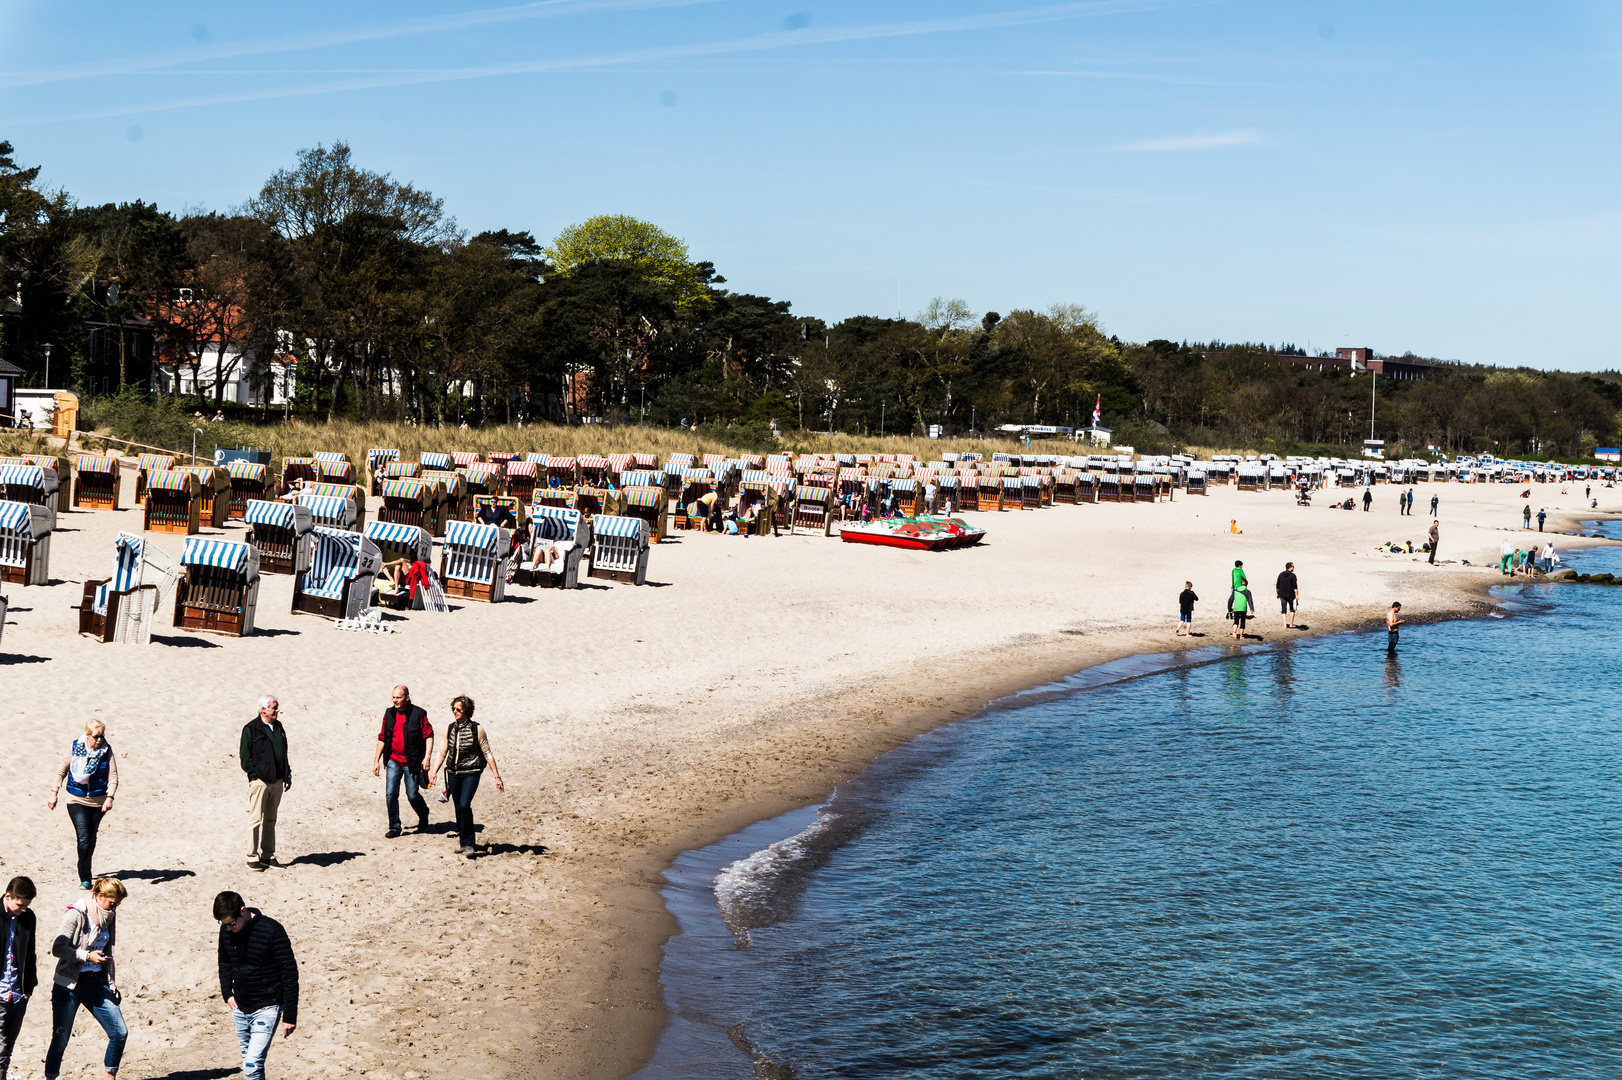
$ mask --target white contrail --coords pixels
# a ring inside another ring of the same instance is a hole
[[[772,32],[748,37],[580,57],[508,63],[469,68],[414,71],[300,87],[281,87],[122,106],[77,113],[13,119],[13,124],[97,119],[190,108],[372,89],[460,81],[512,75],[585,71],[642,63],[775,50],[790,47],[1004,28],[1183,5],[1165,0],[1090,0],[1028,9],[946,19]]]
[[[1246,130],[1217,134],[1183,136],[1144,141],[1126,145],[1118,148],[1125,151],[1170,151],[1193,150],[1258,144],[1264,141],[1258,132]]]
[[[517,22],[597,13],[685,6],[717,2],[721,0],[541,0],[531,3],[409,21],[390,25],[232,42],[130,58],[99,61],[50,70],[0,73],[0,89],[113,76],[159,72],[195,63],[319,49]]]

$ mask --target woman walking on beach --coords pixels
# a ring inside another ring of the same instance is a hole
[[[51,951],[58,961],[52,993],[52,1037],[43,1067],[46,1080],[55,1080],[60,1074],[63,1056],[69,1042],[80,1005],[88,1009],[107,1035],[108,1041],[103,1064],[106,1080],[115,1080],[129,1032],[121,1012],[116,973],[116,911],[128,894],[123,884],[115,878],[97,878],[89,894],[66,910]]]
[[[92,877],[92,862],[103,817],[112,810],[118,781],[116,758],[107,740],[104,725],[97,720],[86,723],[83,736],[72,743],[57,772],[47,800],[47,807],[54,810],[64,781],[67,788],[67,811],[76,832],[77,856],[77,871],[81,889],[89,889]]]
[[[484,767],[489,766],[498,791],[504,791],[504,786],[482,725],[473,722],[475,702],[467,695],[460,695],[453,700],[451,707],[453,719],[445,733],[445,741],[429,779],[429,787],[433,786],[441,767],[445,769],[447,786],[454,804],[460,846],[458,853],[472,858],[476,853],[475,826],[471,807]]]

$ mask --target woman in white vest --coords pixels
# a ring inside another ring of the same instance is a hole
[[[86,723],[84,736],[74,741],[59,767],[47,801],[48,809],[55,809],[60,791],[65,783],[67,811],[75,828],[77,844],[77,870],[81,889],[89,889],[93,880],[92,863],[102,819],[113,807],[118,780],[116,758],[107,740],[104,725],[97,720]]]

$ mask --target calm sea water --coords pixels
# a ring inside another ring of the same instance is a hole
[[[1381,634],[1324,638],[1231,656],[1220,646],[1164,672],[1090,687],[1141,668],[1096,672],[917,740],[883,759],[829,802],[755,827],[679,861],[665,893],[683,928],[668,948],[663,974],[673,1021],[645,1080],[741,1077],[1035,1077],[1614,1078],[1622,1076],[1622,696],[1622,589],[1551,585],[1523,590],[1509,616],[1410,628],[1393,659]],[[1580,555],[1581,568],[1622,572],[1622,550]]]

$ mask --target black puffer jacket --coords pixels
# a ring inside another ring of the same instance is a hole
[[[258,909],[248,908],[252,916],[241,932],[233,933],[222,926],[219,936],[218,959],[222,997],[228,999],[235,996],[239,1011],[250,1012],[273,1005],[281,1006],[283,1023],[297,1023],[299,992],[298,968],[288,935],[280,923],[261,914]]]

